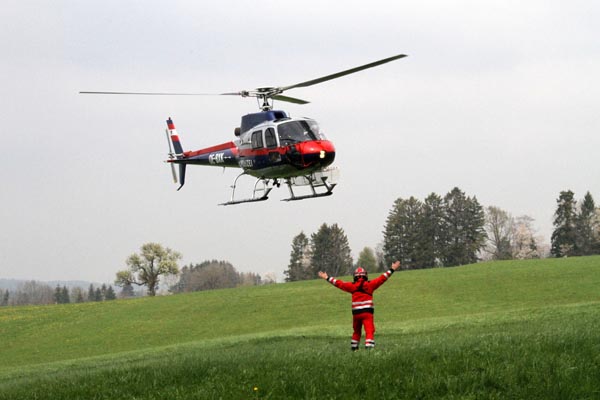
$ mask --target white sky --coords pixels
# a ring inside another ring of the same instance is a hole
[[[0,14],[0,106],[4,122],[0,163],[0,278],[111,281],[126,259],[144,243],[155,240],[184,254],[183,264],[211,259],[229,260],[239,271],[273,272],[281,279],[288,265],[292,238],[302,231],[314,234],[322,223],[337,223],[346,231],[355,258],[363,247],[380,244],[386,218],[396,198],[413,196],[423,199],[433,191],[443,196],[456,185],[485,206],[494,205],[514,214],[535,217],[535,227],[549,240],[558,192],[570,188],[580,200],[588,189],[600,204],[600,40],[600,3],[593,1],[299,1],[41,1],[7,0]],[[191,150],[230,141],[241,115],[256,111],[255,100],[230,97],[122,97],[78,95],[79,90],[224,92],[294,84],[404,52],[410,57],[317,86],[285,92],[312,102],[305,106],[275,103],[293,115],[315,117],[336,146],[341,181],[330,198],[284,203],[286,188],[275,189],[267,202],[229,207],[216,206],[230,197],[230,186],[239,171],[189,166],[186,186],[178,193],[166,165],[165,119],[173,116],[185,148]]]

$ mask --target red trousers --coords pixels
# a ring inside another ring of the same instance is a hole
[[[366,347],[374,347],[375,343],[374,338],[375,330],[374,321],[374,317],[372,313],[365,312],[356,314],[353,315],[353,331],[351,345],[353,348],[357,348],[359,344],[361,336],[362,331],[362,327],[364,326],[366,339],[365,344]]]

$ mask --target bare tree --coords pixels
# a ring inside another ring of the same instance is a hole
[[[493,260],[504,260],[512,258],[512,246],[514,230],[514,218],[507,212],[495,206],[488,206],[485,211],[485,227],[488,239],[484,251],[488,253]]]
[[[52,304],[55,302],[54,295],[54,290],[49,285],[31,280],[33,281],[28,281],[20,285],[14,293],[11,293],[11,297],[9,301],[10,305],[39,305]]]

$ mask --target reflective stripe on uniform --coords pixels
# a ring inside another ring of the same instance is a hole
[[[373,308],[373,300],[366,300],[368,301],[352,302],[352,309],[355,310],[360,309]]]

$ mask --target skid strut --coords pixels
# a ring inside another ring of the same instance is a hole
[[[269,179],[258,178],[255,183],[254,186],[252,198],[239,200],[235,200],[235,191],[237,186],[237,182],[240,177],[247,174],[246,173],[242,173],[234,180],[234,184],[231,186],[232,190],[231,200],[227,202],[218,205],[233,205],[237,204],[253,202],[264,201],[268,199],[268,195],[273,188],[272,186],[269,186]]]
[[[323,176],[321,179],[322,183],[317,186],[325,186],[326,190],[325,192],[317,192],[315,186],[313,177],[306,177],[309,183],[312,193],[312,194],[297,196],[294,193],[292,187],[293,185],[290,179],[286,179],[286,183],[288,187],[290,194],[290,198],[284,199],[281,201],[293,201],[314,198],[329,196],[331,195],[334,188],[335,188],[336,184],[329,184],[327,181],[327,176]]]

